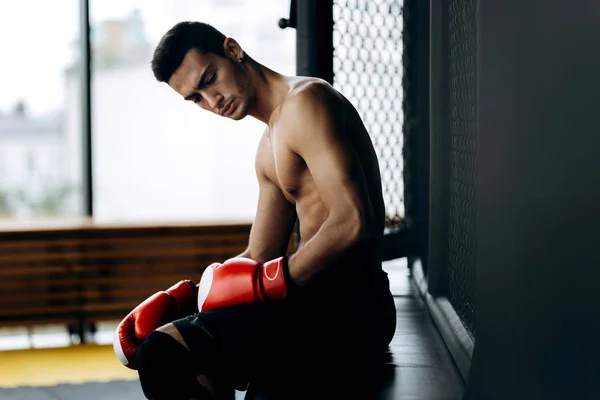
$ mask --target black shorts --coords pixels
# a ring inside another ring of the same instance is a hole
[[[229,377],[239,382],[265,381],[297,379],[304,381],[345,368],[364,368],[366,359],[376,361],[386,352],[395,330],[396,316],[393,298],[390,292],[387,274],[381,271],[376,278],[352,283],[321,282],[304,288],[283,301],[222,308],[192,315],[174,322],[198,364],[200,373],[211,373]]]

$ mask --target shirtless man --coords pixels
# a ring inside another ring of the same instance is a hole
[[[316,78],[283,76],[252,59],[236,41],[204,23],[184,22],[176,25],[163,36],[155,51],[152,66],[157,81],[165,82],[186,100],[196,103],[200,108],[234,120],[251,116],[266,124],[254,159],[259,188],[258,207],[251,231],[247,250],[237,257],[207,267],[199,284],[180,284],[142,303],[121,323],[115,336],[115,349],[123,363],[138,370],[143,392],[151,399],[234,398],[234,387],[243,388],[249,382],[275,398],[330,398],[322,384],[331,382],[340,369],[347,382],[336,386],[335,392],[338,396],[344,387],[356,396],[359,380],[366,380],[370,361],[376,360],[386,351],[395,329],[395,309],[386,274],[381,269],[382,238],[384,229],[384,206],[378,162],[369,136],[355,108],[327,82]],[[299,224],[301,240],[296,251],[289,256],[287,249],[296,220]],[[197,301],[198,310],[184,312],[181,308]],[[222,154],[222,163],[237,162]],[[169,314],[169,324],[158,321]],[[139,326],[145,327],[147,333],[139,334]]]

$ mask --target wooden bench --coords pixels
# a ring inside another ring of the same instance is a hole
[[[215,261],[222,261],[243,252],[247,246],[251,224],[218,224],[151,226],[135,226],[97,225],[90,223],[58,228],[14,229],[0,231],[0,326],[31,325],[61,323],[79,326],[104,320],[118,320],[155,291],[166,289],[181,279],[191,279],[197,282],[206,266]],[[289,247],[293,250],[293,240]]]

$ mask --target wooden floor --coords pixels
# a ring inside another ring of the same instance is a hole
[[[65,348],[16,350],[0,353],[0,399],[20,400],[32,399],[74,400],[79,399],[102,399],[143,400],[136,377],[118,363],[109,345],[75,346]],[[412,283],[403,260],[386,263],[396,301],[398,325],[391,347],[395,369],[393,383],[377,399],[436,400],[461,400],[464,385],[456,368],[424,305]],[[236,398],[244,399],[244,392],[238,392]]]

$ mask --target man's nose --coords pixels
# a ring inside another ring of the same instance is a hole
[[[204,94],[204,98],[205,98],[211,110],[218,112],[221,105],[222,99],[223,101],[223,97],[221,94],[217,93],[211,93],[209,90],[208,92]]]

